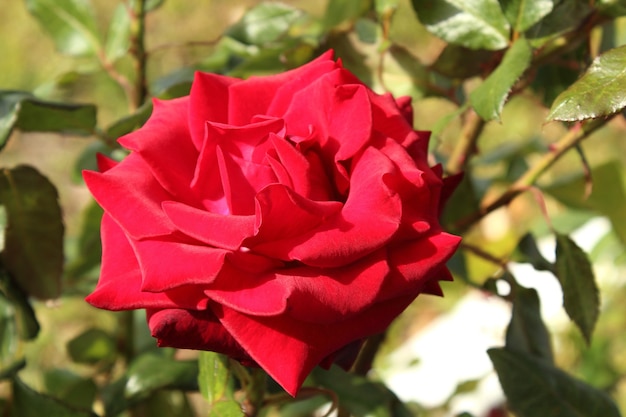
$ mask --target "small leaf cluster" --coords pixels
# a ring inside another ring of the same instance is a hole
[[[624,271],[626,236],[626,198],[623,138],[626,132],[626,3],[618,0],[328,0],[303,11],[301,2],[253,2],[230,24],[217,17],[217,1],[192,5],[202,19],[201,30],[153,43],[164,28],[155,23],[171,20],[178,0],[120,0],[111,4],[102,18],[102,5],[90,0],[23,0],[23,4],[67,65],[34,92],[0,88],[0,352],[0,378],[10,389],[0,391],[0,414],[19,416],[160,416],[319,415],[336,410],[340,416],[402,416],[450,414],[454,395],[471,395],[478,383],[466,383],[438,410],[403,401],[376,375],[389,349],[402,344],[421,317],[432,313],[416,302],[387,333],[368,340],[351,372],[315,369],[296,399],[288,396],[259,370],[247,368],[210,351],[187,357],[185,352],[156,348],[145,327],[141,312],[105,313],[88,323],[81,313],[73,313],[81,328],[64,341],[62,366],[34,370],[25,351],[48,344],[44,335],[51,330],[46,301],[74,305],[95,286],[101,255],[99,230],[102,210],[91,202],[77,218],[66,216],[57,189],[43,171],[26,162],[12,167],[2,154],[16,142],[45,133],[80,137],[87,143],[68,174],[78,179],[81,169],[95,169],[96,152],[119,160],[125,156],[115,139],[141,126],[152,112],[151,97],[166,99],[188,94],[194,72],[200,70],[240,77],[277,73],[303,64],[332,48],[345,66],[376,91],[413,97],[416,129],[433,131],[431,155],[459,184],[442,214],[443,228],[464,238],[460,252],[448,264],[457,281],[443,288],[452,304],[466,293],[476,291],[510,305],[511,316],[500,346],[487,350],[505,396],[495,410],[518,416],[619,416],[624,409],[626,364],[614,352],[624,347],[623,283],[603,284],[600,264],[608,262],[615,271]],[[544,318],[540,293],[514,272],[513,263],[528,264],[559,284],[563,309],[577,330],[558,331]],[[591,251],[573,237],[572,232],[591,219],[602,217],[612,226]],[[554,241],[552,254],[539,249],[547,239]],[[75,237],[65,232],[67,224],[80,229]],[[562,347],[570,344],[581,346],[573,351]]]

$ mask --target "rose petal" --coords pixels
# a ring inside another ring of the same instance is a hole
[[[175,228],[161,209],[161,203],[166,200],[171,200],[172,196],[152,176],[150,169],[138,153],[131,153],[124,161],[102,174],[91,171],[83,171],[83,177],[88,187],[96,200],[116,221],[130,236],[136,239],[167,235],[173,232]]]
[[[189,96],[190,102],[190,108],[188,122],[191,136],[196,149],[200,150],[204,145],[206,134],[206,122],[228,123],[229,93],[229,86],[242,81],[238,79],[226,76],[212,73],[196,72],[194,78]],[[175,119],[186,120],[179,115]]]
[[[267,272],[256,276],[254,280],[250,280],[248,274],[232,265],[226,265],[212,286],[206,290],[207,296],[213,301],[243,313],[258,316],[276,316],[284,313],[299,320],[316,323],[332,323],[346,319],[362,311],[375,302],[381,287],[389,271],[384,249],[363,259],[343,268],[329,269],[306,267],[299,267]]]
[[[120,144],[128,149],[138,153],[146,164],[147,171],[151,172],[161,186],[178,201],[187,202],[196,201],[189,187],[194,175],[194,166],[189,162],[197,160],[198,152],[191,141],[187,119],[182,116],[189,112],[189,97],[175,99],[166,101],[154,99],[153,104],[154,108],[151,116],[142,128],[123,137],[118,140]]]
[[[139,263],[143,279],[141,290],[149,292],[165,292],[179,287],[191,285],[208,285],[213,281],[224,265],[225,257],[228,251],[203,245],[185,243],[185,237],[175,235],[168,239],[161,238],[157,239],[145,239],[137,241],[130,240]]]
[[[265,244],[271,241],[297,237],[316,227],[342,209],[343,203],[333,201],[324,201],[318,202],[304,198],[282,184],[270,184],[256,195],[256,235],[246,240],[245,245],[252,248],[258,242]]]
[[[291,395],[295,396],[307,375],[326,357],[352,342],[384,330],[397,315],[399,315],[415,297],[411,296],[376,304],[361,314],[350,319],[338,322],[319,324],[303,322],[285,315],[274,317],[256,317],[245,315],[227,307],[211,304],[211,307],[220,321],[224,326],[250,356],[258,364]]]
[[[207,350],[222,353],[241,361],[250,362],[251,360],[245,351],[221,324],[210,310],[194,311],[179,309],[165,309],[161,310],[147,309],[147,321],[153,337],[157,338],[159,347],[173,347],[183,349]]]
[[[212,246],[219,248],[233,250],[239,249],[244,239],[253,235],[255,227],[255,215],[242,216],[232,215],[225,215],[209,212],[172,201],[167,201],[162,204],[162,208],[177,229],[191,237]]]
[[[346,265],[384,246],[399,228],[402,211],[402,203],[399,197],[388,185],[385,178],[388,175],[394,175],[395,168],[386,156],[372,148],[368,148],[355,164],[351,179],[351,187],[350,194],[342,211],[317,227],[296,237],[249,246],[258,253],[284,260],[298,260],[309,266],[334,267]]]
[[[301,85],[308,85],[313,80],[319,77],[330,66],[336,65],[331,60],[332,52],[327,52],[315,60],[295,69],[274,75],[261,77],[253,76],[242,82],[232,85],[229,89],[229,116],[228,120],[229,124],[238,125],[248,124],[253,117],[259,115],[283,115],[281,110],[289,100],[289,96],[282,94],[278,95],[279,89],[295,82]],[[292,87],[287,87],[285,93],[289,92]],[[270,106],[275,108],[270,112]]]
[[[96,307],[111,310],[123,310],[145,308],[186,308],[193,309],[206,307],[207,300],[203,293],[201,288],[187,286],[163,293],[149,293],[141,291],[142,279],[141,271],[133,250],[124,232],[109,215],[105,213],[102,222],[101,234],[103,242],[102,268],[96,289],[85,300]]]

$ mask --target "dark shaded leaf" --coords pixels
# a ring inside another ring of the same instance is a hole
[[[475,50],[452,44],[448,44],[431,67],[435,71],[448,77],[464,79],[484,73],[488,69],[484,66],[494,58],[495,52],[482,49]]]
[[[53,398],[35,391],[22,382],[19,378],[15,378],[12,385],[13,393],[12,416],[17,417],[39,417],[43,416],[50,417],[97,417],[94,413],[84,410],[77,410]]]
[[[3,263],[10,275],[27,294],[42,299],[57,298],[60,294],[64,256],[63,251],[63,241],[64,229],[57,191],[53,184],[45,177],[32,167],[23,165],[12,169],[3,169],[0,173],[0,203],[6,210],[8,222],[5,235],[5,247],[1,254]]]
[[[89,0],[25,0],[29,12],[36,17],[40,24],[51,36],[58,51],[62,53],[75,56],[96,55],[101,47],[96,21],[93,8]]]
[[[100,264],[102,249],[100,233],[100,225],[103,213],[102,208],[93,200],[83,213],[81,231],[78,240],[78,252],[66,267],[65,275],[70,282],[77,280]]]
[[[231,416],[236,417],[241,416],[241,406],[233,397],[235,387],[234,383],[234,379],[228,364],[228,358],[223,355],[214,352],[200,351],[198,360],[199,368],[198,382],[200,391],[209,404],[209,416],[216,417],[222,416],[227,417]]]
[[[620,413],[614,403],[605,393],[574,378],[545,361],[524,353],[512,351],[508,349],[499,348],[488,350],[489,357],[493,363],[510,408],[518,417],[583,417],[590,416],[619,417]]]
[[[497,0],[476,0],[469,2],[462,2],[451,0],[412,0],[412,4],[421,23],[432,33],[450,43],[459,45],[474,49],[498,50],[507,47],[510,28]]]
[[[479,116],[488,121],[494,119],[499,120],[504,105],[514,85],[530,65],[532,56],[532,50],[529,44],[523,39],[518,39],[505,54],[502,61],[483,83],[470,94],[470,98],[472,105]]]
[[[412,417],[411,413],[402,402],[384,384],[371,381],[361,376],[348,373],[333,365],[328,372],[318,367],[312,372],[312,379],[318,384],[336,393],[339,399],[339,406],[350,412],[350,415],[357,417],[373,416],[380,417]]]
[[[602,14],[613,17],[626,16],[626,3],[622,0],[596,0],[595,4]]]
[[[116,343],[114,338],[108,333],[100,329],[95,328],[91,328],[82,333],[70,340],[67,344],[67,352],[74,362],[90,364],[97,363],[103,361],[109,361],[114,360],[116,353]]]
[[[563,290],[563,304],[567,313],[580,329],[587,342],[590,343],[592,333],[599,315],[599,293],[591,265],[585,252],[576,245],[568,236],[556,233],[556,274]]]
[[[505,15],[511,26],[516,32],[523,32],[538,22],[552,11],[554,7],[554,0],[501,0],[501,5]]]
[[[578,0],[562,0],[557,2],[552,12],[527,30],[524,34],[533,47],[537,48],[543,45],[562,34],[576,29],[592,11],[587,2]]]
[[[63,369],[52,369],[44,373],[44,381],[47,393],[57,399],[72,407],[79,409],[87,410],[91,409],[97,393],[97,387],[95,383],[92,379],[82,377],[67,370]]]
[[[545,271],[554,272],[554,265],[545,258],[539,251],[536,241],[530,233],[523,236],[518,243],[517,250],[521,256],[520,262],[529,263],[538,271]]]
[[[542,319],[540,309],[540,301],[536,290],[531,288],[527,288],[517,285],[513,290],[513,306],[511,319],[507,328],[506,335],[506,348],[511,350],[529,354],[537,358],[545,360],[549,363],[553,363],[553,354],[551,345],[550,334]]]
[[[22,340],[32,340],[38,335],[40,328],[35,313],[28,296],[11,278],[0,261],[0,290],[5,296],[10,303],[15,317],[15,322],[17,333]]]
[[[14,128],[18,128],[24,131],[37,131],[41,132],[45,131],[86,135],[93,133],[96,123],[96,108],[92,105],[82,105],[48,102],[36,99],[30,93],[19,91],[0,91],[0,150],[4,147]]]
[[[242,18],[235,24],[226,30],[225,35],[235,39],[243,43],[251,45],[262,45],[277,41],[284,36],[292,24],[303,16],[303,11],[284,4],[278,3],[261,3],[246,12]]]
[[[120,119],[119,119],[106,128],[106,135],[111,138],[116,139],[142,126],[147,121],[151,114],[153,109],[152,102],[148,101],[133,113]]]
[[[574,121],[592,118],[605,117],[618,112],[626,107],[626,63],[626,45],[625,45],[606,52],[594,60],[589,68],[582,77],[557,97],[553,104],[547,119],[551,120]]]

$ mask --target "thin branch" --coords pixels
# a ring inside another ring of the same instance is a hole
[[[485,125],[485,121],[470,107],[466,114],[463,128],[446,166],[446,170],[449,175],[453,175],[463,171],[471,155],[476,152],[477,148],[476,144]]]
[[[531,186],[558,160],[569,150],[576,146],[599,128],[605,125],[614,115],[604,119],[596,119],[588,121],[585,123],[578,122],[555,144],[551,147],[550,152],[544,155],[539,162],[532,167],[514,183],[496,200],[482,207],[476,212],[457,222],[454,226],[454,230],[459,233],[467,229],[488,214],[508,204]]]
[[[147,67],[147,56],[145,46],[145,21],[146,13],[145,6],[146,0],[137,0],[131,14],[130,40],[131,44],[130,51],[134,61],[135,74],[134,97],[133,108],[139,108],[144,102],[148,95],[146,75]]]

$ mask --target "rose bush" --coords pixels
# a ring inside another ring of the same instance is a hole
[[[118,140],[130,153],[121,163],[99,157],[100,172],[83,173],[89,188],[105,212],[102,222],[103,257],[100,281],[87,301],[97,307],[114,310],[146,309],[149,326],[159,345],[222,352],[246,364],[258,364],[294,396],[309,372],[318,364],[329,365],[343,348],[385,329],[420,293],[440,293],[438,281],[450,278],[445,263],[456,249],[460,239],[442,231],[437,219],[446,191],[439,167],[430,168],[427,161],[428,132],[413,131],[410,100],[375,94],[327,53],[309,64],[283,74],[242,80],[214,74],[197,73],[189,96],[167,101],[155,100],[153,114],[142,128]]]

